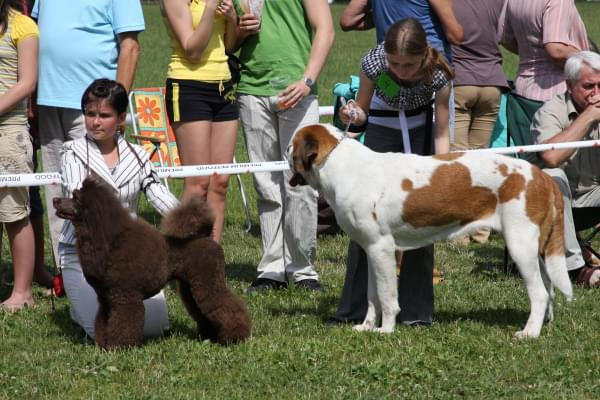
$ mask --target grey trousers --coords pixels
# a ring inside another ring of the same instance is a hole
[[[425,247],[404,252],[401,267],[401,272],[398,282],[398,302],[401,310],[397,319],[405,324],[422,323],[431,324],[434,310],[433,275],[434,245]],[[368,264],[365,251],[355,242],[351,241],[349,245],[344,286],[336,314],[331,318],[342,321],[362,322],[367,312],[367,296]]]
[[[291,171],[282,172],[260,172],[253,175],[255,188],[258,196],[258,209],[264,253],[257,269],[259,278],[265,278],[283,282],[287,279],[292,282],[320,278],[313,267],[316,249],[317,213],[317,194],[310,186],[290,186]],[[307,96],[294,108],[283,110],[279,109],[277,96],[264,96],[240,95],[238,99],[241,121],[245,136],[250,162],[279,161],[284,159],[287,147],[295,131],[303,126],[319,122],[318,103],[315,96]]]
[[[563,196],[564,210],[564,227],[565,253],[568,271],[575,270],[580,268],[585,265],[581,249],[576,236],[572,211],[572,207],[590,207],[600,205],[600,192],[596,192],[596,196],[592,196],[593,190],[589,195],[573,199],[567,177],[563,170],[559,168],[547,168],[542,170],[552,177],[558,185]]]
[[[61,153],[64,142],[85,136],[84,118],[81,110],[66,108],[43,106],[39,105],[39,130],[43,172],[60,172]],[[58,250],[59,236],[63,224],[63,220],[57,217],[54,210],[52,200],[55,197],[63,197],[62,189],[60,185],[44,185],[46,212],[49,224],[49,230],[55,263],[56,267],[60,265],[59,261]]]

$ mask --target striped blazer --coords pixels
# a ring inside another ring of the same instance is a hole
[[[63,194],[66,197],[71,197],[74,190],[80,188],[87,175],[93,171],[114,188],[124,207],[129,209],[132,216],[136,215],[140,192],[144,192],[148,200],[162,216],[180,203],[175,196],[160,182],[147,153],[141,146],[133,145],[129,146],[120,134],[117,141],[119,152],[119,162],[111,171],[106,164],[95,142],[86,136],[75,140],[64,142],[61,163],[61,174]],[[74,228],[70,220],[65,220],[59,239],[60,243],[71,245],[75,244]],[[138,154],[139,158],[134,155],[133,150]]]

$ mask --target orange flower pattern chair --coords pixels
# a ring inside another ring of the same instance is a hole
[[[129,138],[141,145],[151,154],[151,160],[158,166],[176,166],[180,165],[180,161],[176,143],[173,131],[168,121],[165,107],[164,88],[157,87],[155,88],[146,88],[134,89],[130,92],[129,99],[129,106],[132,122],[133,134],[129,134]]]

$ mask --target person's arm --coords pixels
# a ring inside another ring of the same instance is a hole
[[[172,194],[166,186],[160,181],[156,172],[150,161],[147,158],[144,163],[143,171],[144,177],[142,181],[142,189],[146,196],[148,201],[150,202],[157,212],[164,216],[171,210],[180,204],[176,197]]]
[[[219,0],[206,0],[204,10],[198,25],[194,30],[192,22],[192,17],[187,0],[161,0],[162,9],[167,19],[169,26],[181,48],[183,49],[188,59],[193,62],[198,61],[201,57],[208,44],[213,32],[213,23]]]
[[[546,53],[553,63],[563,68],[568,57],[572,54],[579,51],[576,47],[568,45],[563,43],[555,42],[552,42],[544,44],[544,48]]]
[[[576,118],[571,125],[566,128],[542,143],[559,143],[584,140],[592,126],[600,121],[600,95],[597,95],[590,105],[580,114]],[[558,149],[554,150],[549,150],[538,153],[538,157],[549,167],[559,167],[573,155],[576,149]],[[543,109],[540,109],[540,113],[534,117],[534,124],[536,119],[542,118],[546,118],[543,113]]]
[[[313,31],[312,44],[307,64],[303,77],[298,81],[289,85],[281,94],[285,104],[292,108],[299,104],[302,99],[310,93],[311,89],[303,80],[302,78],[307,78],[316,81],[325,63],[330,50],[333,44],[335,35],[330,8],[326,0],[302,0],[310,24]]]
[[[358,30],[367,30],[374,27],[374,22],[371,4],[371,0],[351,0],[349,4],[345,8],[341,14],[339,23],[341,28],[343,31]]]
[[[237,13],[233,5],[232,0],[223,0],[216,9],[224,16],[226,23],[224,41],[225,48],[227,53],[233,53],[237,49],[236,44],[237,41],[238,23]]]
[[[450,92],[450,83],[436,92],[435,99],[435,122],[434,139],[435,149],[434,154],[443,154],[449,152],[450,148],[449,133],[449,111],[448,107]]]
[[[119,53],[117,67],[116,81],[120,83],[129,91],[133,84],[134,79],[140,52],[140,46],[138,40],[138,32],[126,32],[118,34],[119,46]]]
[[[463,39],[463,29],[456,19],[452,6],[452,0],[429,0],[429,2],[440,21],[446,37],[449,42],[454,45],[459,45]]]
[[[17,83],[0,96],[0,115],[4,114],[14,108],[15,105],[21,102],[35,90],[37,79],[38,53],[39,42],[37,36],[29,36],[18,42],[17,49],[17,57],[18,61],[17,72]]]

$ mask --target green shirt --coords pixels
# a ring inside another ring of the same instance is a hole
[[[301,80],[308,62],[312,40],[312,29],[308,20],[301,0],[265,0],[262,13],[260,31],[257,35],[249,35],[242,44],[239,56],[242,65],[241,72],[241,79],[237,89],[237,93],[261,96],[272,96],[278,94],[282,89],[272,87],[270,81],[278,77],[287,76],[289,80],[287,84]],[[239,15],[243,14],[238,0],[234,0],[237,11]],[[317,94],[316,85],[311,88],[311,94]]]

